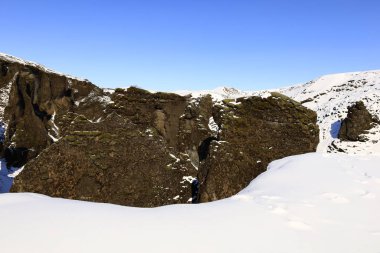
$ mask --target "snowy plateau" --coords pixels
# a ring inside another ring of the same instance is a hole
[[[211,94],[214,100],[231,99],[249,95],[269,96],[271,92],[281,92],[317,112],[320,131],[320,143],[316,153],[293,156],[272,162],[266,171],[252,181],[249,186],[233,197],[209,203],[165,206],[156,208],[136,208],[55,198],[29,193],[10,193],[0,194],[0,236],[1,252],[199,252],[290,252],[309,252],[380,253],[380,126],[375,126],[364,135],[366,141],[358,142],[340,141],[337,137],[341,120],[347,116],[347,106],[362,100],[372,115],[380,117],[380,70],[328,75],[305,84],[269,91],[243,91],[223,87],[215,90],[194,92],[180,91],[181,96],[191,93],[194,97]],[[0,110],[7,101],[0,95]]]

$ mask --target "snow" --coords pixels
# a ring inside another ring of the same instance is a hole
[[[174,159],[176,161],[173,163],[177,163],[180,162],[180,159],[178,158],[173,154],[169,153],[170,157]]]
[[[218,134],[219,130],[219,128],[215,121],[213,117],[210,117],[209,120],[208,127],[215,136]]]
[[[334,154],[311,153],[282,159],[271,163],[268,171],[260,175],[245,189],[234,197],[216,202],[193,205],[175,205],[156,208],[135,208],[46,197],[42,195],[26,193],[9,193],[0,195],[0,211],[1,221],[0,238],[1,252],[94,252],[261,252],[292,252],[312,253],[324,252],[355,252],[378,253],[380,249],[380,171],[378,167],[380,156],[354,156]]]
[[[54,141],[52,142],[56,142],[60,139],[59,130],[58,126],[55,123],[55,119],[56,113],[54,112],[50,121],[51,130],[53,131],[53,135],[48,129],[48,136]]]
[[[76,106],[78,106],[82,103],[85,103],[90,101],[93,102],[98,102],[104,105],[111,104],[115,103],[113,102],[111,98],[109,93],[105,93],[104,95],[100,96],[97,92],[93,91],[92,90],[88,96],[84,98],[79,101],[76,101]]]

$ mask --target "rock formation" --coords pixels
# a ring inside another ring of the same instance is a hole
[[[266,170],[268,163],[276,159],[296,154],[315,151],[318,141],[319,130],[315,123],[317,119],[317,115],[296,102],[278,93],[272,93],[272,97],[264,98],[256,97],[240,98],[235,101],[224,100],[222,104],[215,107],[216,115],[215,119],[220,127],[218,139],[207,142],[209,155],[201,163],[199,177],[200,185],[200,201],[204,202],[216,200],[234,195],[249,184],[251,180]]]
[[[194,97],[165,93],[153,93],[134,87],[107,92],[86,81],[62,75],[46,69],[38,65],[0,56],[0,89],[1,93],[0,116],[6,127],[3,156],[18,166],[25,165],[23,171],[16,178],[11,191],[24,191],[41,193],[51,196],[144,207],[150,207],[176,203],[203,202],[229,197],[244,188],[252,179],[265,170],[270,161],[286,156],[315,151],[318,141],[318,130],[315,113],[287,97],[275,93],[266,98],[248,97],[235,100],[213,101],[211,96]]]
[[[363,102],[364,101],[359,101],[354,104],[348,107],[347,117],[342,121],[338,136],[340,140],[356,141],[360,141],[360,135],[365,133],[365,131],[370,129],[373,123],[377,121],[369,112]]]

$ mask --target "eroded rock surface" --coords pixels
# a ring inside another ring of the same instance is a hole
[[[296,154],[315,151],[319,138],[319,130],[315,123],[317,115],[289,98],[279,94],[272,94],[272,96],[265,98],[256,97],[240,98],[235,101],[224,100],[222,105],[216,107],[218,111],[216,121],[220,127],[220,132],[217,140],[210,140],[208,150],[209,154],[201,163],[199,176],[200,186],[200,202],[206,202],[228,197],[237,193],[248,185],[251,180],[266,170],[268,164],[273,160]]]

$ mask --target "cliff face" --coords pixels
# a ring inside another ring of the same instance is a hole
[[[265,170],[271,161],[292,155],[308,152],[314,152],[318,143],[319,130],[315,123],[317,115],[289,98],[272,92],[272,96],[265,98],[256,97],[240,98],[235,101],[224,100],[223,104],[217,107],[218,113],[217,122],[221,126],[218,140],[213,140],[210,144],[208,157],[202,162],[199,176],[200,184],[200,201],[205,202],[220,199],[234,195],[247,186],[252,180]]]
[[[52,144],[55,138],[59,137],[57,127],[54,123],[55,118],[74,110],[74,102],[88,96],[91,92],[100,94],[103,91],[89,82],[79,80],[55,73],[35,64],[28,64],[9,58],[0,57],[0,81],[1,103],[0,118],[6,125],[6,133],[4,142],[4,146],[12,146],[12,148],[19,150],[26,150],[24,160],[21,164],[35,157],[43,150]]]
[[[285,96],[274,94],[268,98],[254,97],[240,98],[236,100],[214,101],[208,95],[196,98],[167,93],[152,93],[138,88],[118,89],[111,93],[105,91],[86,81],[65,76],[47,70],[40,66],[2,57],[0,61],[1,73],[0,79],[1,103],[1,120],[5,123],[6,131],[2,154],[14,167],[25,165],[23,170],[16,178],[11,191],[37,192],[52,196],[144,207],[149,207],[176,203],[203,202],[229,197],[244,188],[252,179],[265,170],[270,161],[286,156],[314,151],[318,143],[318,128],[316,124],[316,114]]]

